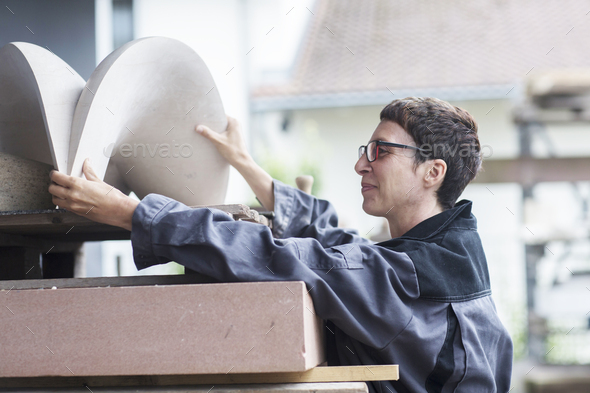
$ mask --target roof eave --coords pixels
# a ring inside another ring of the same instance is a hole
[[[411,96],[426,97],[436,97],[448,101],[483,100],[506,99],[513,99],[520,96],[522,88],[519,84],[500,84],[496,85],[463,86],[407,89],[397,89],[392,91],[384,90],[374,91],[292,95],[276,96],[267,96],[251,98],[250,109],[252,113],[293,110],[331,108],[364,106],[383,106],[395,99]]]

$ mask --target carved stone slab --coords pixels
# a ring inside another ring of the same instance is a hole
[[[210,142],[194,131],[195,125],[204,124],[218,131],[225,130],[227,121],[218,91],[205,63],[190,47],[176,40],[160,37],[153,37],[133,41],[116,50],[101,62],[89,79],[82,93],[74,114],[70,146],[70,174],[80,177],[83,160],[89,156],[98,176],[103,177],[110,159],[114,162],[123,181],[141,198],[150,193],[163,194],[190,205],[213,204],[223,203],[227,186],[229,167]]]
[[[61,59],[46,49],[32,44],[21,42],[15,42],[3,46],[0,51],[0,152],[6,153],[52,165],[60,171],[66,173],[71,124],[75,107],[85,82],[78,74]]]

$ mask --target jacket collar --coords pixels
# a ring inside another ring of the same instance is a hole
[[[444,211],[419,223],[407,232],[401,236],[392,240],[400,239],[423,240],[427,239],[436,235],[446,228],[451,226],[457,228],[475,230],[477,226],[475,217],[471,214],[472,202],[468,200],[461,200],[452,208]]]

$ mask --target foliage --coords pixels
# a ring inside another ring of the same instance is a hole
[[[322,186],[322,170],[321,159],[325,150],[323,142],[317,131],[317,125],[313,121],[312,124],[304,124],[301,141],[301,146],[289,146],[286,150],[281,152],[266,145],[259,146],[256,157],[260,166],[274,178],[286,184],[296,187],[295,181],[296,177],[303,175],[311,175],[314,179],[312,190],[312,194],[316,196],[321,192]],[[291,157],[294,153],[296,158]]]

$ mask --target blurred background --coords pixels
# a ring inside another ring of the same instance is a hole
[[[47,48],[67,62],[85,79],[108,54],[128,41],[147,36],[173,37],[191,46],[206,62],[217,84],[227,113],[239,120],[253,157],[274,177],[292,185],[297,175],[314,175],[313,195],[332,201],[339,213],[341,226],[356,228],[362,235],[379,241],[389,235],[383,220],[365,215],[361,208],[360,178],[354,171],[358,146],[366,142],[378,123],[380,109],[393,99],[409,96],[431,96],[444,99],[469,111],[477,121],[485,158],[482,171],[461,197],[474,200],[474,211],[487,255],[497,309],[515,343],[514,392],[590,391],[590,244],[589,240],[590,165],[590,3],[580,0],[503,0],[447,1],[223,0],[213,2],[201,0],[0,0],[0,46],[13,41],[27,41]],[[136,272],[129,242],[86,243],[82,251],[86,266],[78,275],[97,276],[178,273],[183,269],[173,263]],[[256,204],[254,196],[237,173],[232,171],[226,203]]]

